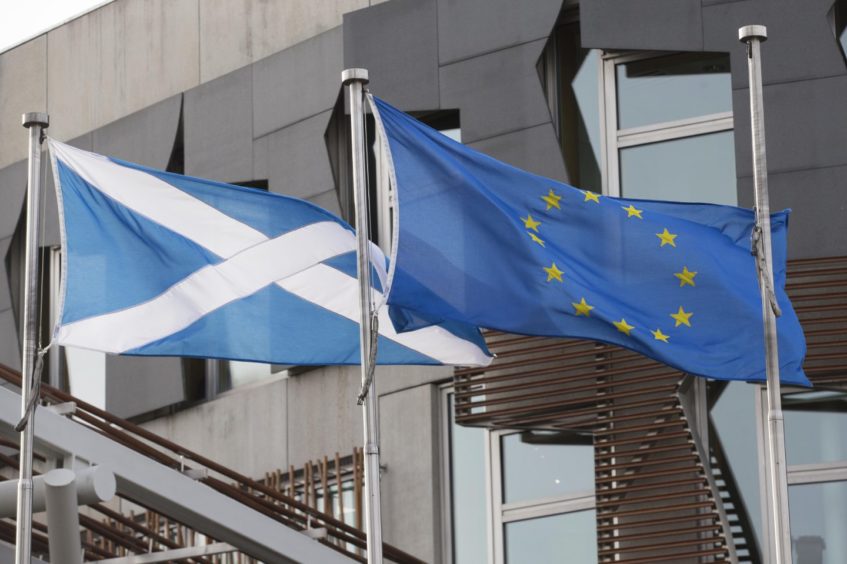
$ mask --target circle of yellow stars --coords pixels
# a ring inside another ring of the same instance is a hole
[[[540,229],[543,223],[528,213],[525,217],[520,217],[526,231],[532,242],[545,248],[545,240],[541,238]],[[551,187],[547,193],[540,196],[546,207],[544,211],[548,212],[553,209],[562,210],[563,196]],[[674,322],[674,329],[683,326],[692,328],[691,320],[694,315],[693,311],[686,311],[683,306],[679,306],[678,310],[669,314]],[[689,286],[696,287],[695,277],[698,273],[689,269],[687,265],[683,265],[682,270],[673,274],[681,287]],[[542,267],[548,283],[554,282],[563,283],[565,272],[552,260],[550,265]],[[581,297],[579,301],[571,303],[574,317],[592,317],[592,311],[596,308],[587,302],[585,297]],[[660,247],[676,248],[678,234],[670,232],[666,226],[661,233],[655,233]],[[617,330],[627,336],[638,330],[636,326],[622,319],[610,322]],[[633,204],[620,207],[626,214],[626,219],[634,219],[643,220],[643,209],[639,209]],[[583,196],[582,204],[600,204],[601,195],[587,190],[578,190]],[[648,329],[654,340],[670,344],[671,335],[664,333],[660,327],[654,330]]]

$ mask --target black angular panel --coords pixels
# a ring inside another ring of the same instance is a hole
[[[546,40],[539,40],[441,67],[442,106],[446,108],[459,108],[463,142],[471,142],[523,128],[535,126],[550,121],[550,114],[535,67]]]
[[[591,0],[580,2],[580,17],[583,46],[589,48],[651,50],[698,51],[703,49],[703,37],[700,0]]]
[[[438,36],[436,28],[436,9],[435,0],[393,0],[369,8],[349,13],[344,15],[344,68],[365,68],[369,70],[370,88],[374,94],[405,110],[425,110],[439,108],[438,85]]]
[[[438,0],[438,39],[439,61],[442,65],[508,47],[547,37],[553,29],[564,0],[534,0],[530,3],[512,0]],[[588,6],[596,0],[581,3]]]

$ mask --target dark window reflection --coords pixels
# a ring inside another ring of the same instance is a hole
[[[602,188],[600,166],[599,74],[601,66],[599,50],[582,49],[580,41],[579,24],[575,22],[558,26],[551,36],[539,61],[539,71],[564,159],[569,183],[584,189],[600,192]]]

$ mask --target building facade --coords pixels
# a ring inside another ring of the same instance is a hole
[[[843,0],[530,0],[318,0],[116,0],[0,54],[0,301],[0,363],[20,369],[19,311],[27,136],[19,122],[21,112],[48,111],[51,136],[76,146],[154,167],[304,198],[351,220],[341,70],[354,66],[369,69],[371,92],[474,148],[529,171],[612,196],[753,205],[747,55],[736,34],[742,25],[765,24],[770,35],[762,50],[771,207],[791,209],[789,288],[810,340],[808,370],[815,390],[784,390],[793,543],[796,564],[847,562],[847,316],[847,149],[847,3]],[[377,371],[381,435],[383,514],[386,541],[427,562],[472,563],[767,561],[768,513],[764,465],[762,388],[749,383],[707,384],[608,346],[528,338],[488,334],[499,360],[487,371],[385,366]],[[48,360],[49,383],[254,479],[351,452],[363,443],[357,368],[301,368],[186,359],[117,357],[59,349]],[[48,197],[43,241],[45,326],[54,307],[60,249],[55,201]],[[345,503],[329,508],[343,519]]]

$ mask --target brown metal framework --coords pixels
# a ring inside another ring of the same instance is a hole
[[[202,471],[201,482],[294,530],[325,529],[327,535],[318,541],[355,560],[365,562],[366,535],[361,529],[361,518],[357,516],[355,526],[334,517],[323,492],[332,490],[331,479],[340,487],[351,480],[354,493],[354,506],[360,516],[363,474],[361,449],[355,449],[354,454],[343,459],[337,455],[332,462],[325,458],[315,464],[308,462],[300,472],[291,467],[287,473],[280,470],[267,474],[263,480],[253,480],[128,421],[117,417],[50,386],[42,385],[41,396],[44,403],[51,404],[73,402],[75,406],[72,419],[172,469],[183,472],[193,469]],[[193,546],[196,535],[204,533],[150,509],[142,500],[130,498],[124,495],[124,499],[143,509],[143,514],[126,516],[102,504],[91,505],[80,517],[86,559],[93,560]],[[388,544],[384,544],[383,552],[386,560],[399,563],[419,564],[423,561]],[[33,535],[33,547],[36,554],[48,554],[47,531],[46,525],[35,523]],[[0,378],[16,386],[20,385],[20,374],[0,364]],[[0,520],[0,539],[14,542],[15,525]],[[17,460],[11,456],[0,454],[0,464],[8,466],[10,471],[17,468]],[[204,563],[221,562],[215,556],[185,560]],[[235,561],[246,563],[256,561],[240,553]],[[10,442],[4,446],[18,447]]]
[[[464,369],[454,372],[455,418],[459,424],[497,429],[544,429],[583,433],[594,438],[598,555],[600,562],[650,563],[657,562],[761,562],[761,557],[750,530],[749,519],[719,442],[713,437],[707,452],[705,437],[698,437],[690,395],[691,378],[669,367],[619,347],[582,340],[540,338],[489,332],[486,338],[497,358],[487,369]],[[847,256],[792,261],[789,266],[787,289],[806,333],[808,348],[805,370],[816,387],[845,387],[847,379]]]

